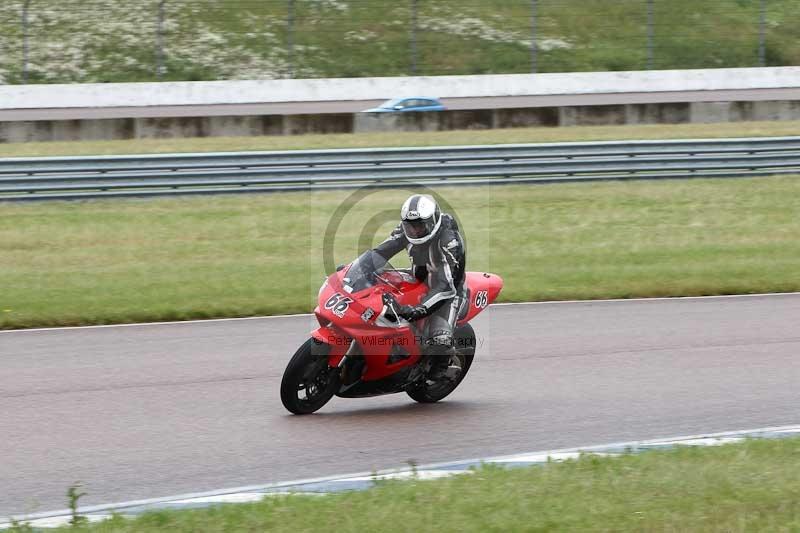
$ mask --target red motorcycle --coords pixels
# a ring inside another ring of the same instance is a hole
[[[442,376],[434,380],[429,377],[430,361],[425,355],[421,334],[425,321],[409,322],[395,315],[391,303],[383,295],[391,293],[400,304],[417,305],[429,289],[408,271],[396,269],[370,249],[349,265],[339,268],[325,280],[318,294],[319,305],[313,310],[320,326],[297,351],[288,364],[281,383],[281,400],[286,409],[295,414],[310,414],[324,406],[334,395],[347,398],[363,397],[405,392],[417,402],[432,403],[443,399],[457,387],[467,374],[475,355],[476,337],[469,321],[495,300],[504,285],[502,279],[495,274],[467,272],[465,281],[466,297],[460,311],[454,336],[456,350]]]

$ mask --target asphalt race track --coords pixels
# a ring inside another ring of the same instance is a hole
[[[438,405],[417,405],[404,395],[358,400],[335,399],[316,416],[288,416],[280,402],[277,390],[285,363],[314,324],[308,316],[138,326],[10,332],[0,332],[0,516],[65,508],[67,486],[81,480],[89,494],[81,504],[104,503],[400,466],[410,459],[423,463],[610,442],[800,423],[800,294],[725,298],[623,301],[495,306],[474,322],[482,347],[468,378],[452,396]]]

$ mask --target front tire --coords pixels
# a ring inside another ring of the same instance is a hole
[[[465,377],[474,359],[476,340],[474,331],[470,324],[466,324],[457,329],[454,335],[456,346],[456,353],[451,356],[450,366],[458,366],[461,370],[460,375],[454,380],[443,378],[435,381],[425,380],[406,391],[409,397],[420,403],[434,403],[443,399],[455,390]]]
[[[309,338],[296,352],[288,364],[282,379],[280,391],[282,403],[287,410],[294,414],[310,414],[320,409],[333,397],[340,387],[340,382],[337,370],[329,367],[328,360],[329,346]]]

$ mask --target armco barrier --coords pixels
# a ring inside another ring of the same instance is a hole
[[[0,159],[0,200],[80,199],[110,197],[269,192],[362,187],[406,187],[415,183],[458,185],[473,185],[578,181],[760,176],[800,172],[800,137],[653,141],[634,141],[414,148],[153,155]]]

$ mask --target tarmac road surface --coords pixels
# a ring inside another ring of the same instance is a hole
[[[620,441],[800,423],[800,294],[720,298],[581,302],[493,306],[473,322],[479,338],[478,356],[464,384],[440,405],[417,405],[403,394],[371,399],[335,399],[315,416],[288,416],[279,400],[278,387],[286,362],[315,324],[310,316],[302,316],[118,327],[0,332],[0,516],[65,508],[67,486],[81,480],[90,494],[80,502],[87,505],[402,466],[410,459],[424,463]]]

